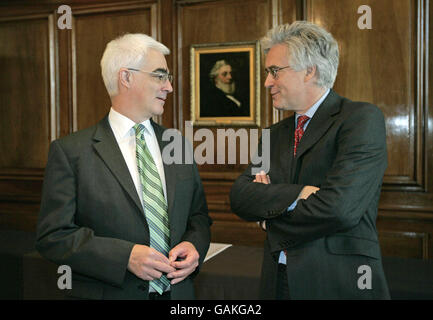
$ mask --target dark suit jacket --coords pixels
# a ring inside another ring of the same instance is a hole
[[[266,220],[267,234],[262,272],[261,297],[271,299],[275,298],[278,257],[281,250],[287,250],[287,272],[290,297],[294,299],[374,299],[389,298],[389,293],[382,266],[376,227],[377,210],[383,176],[387,165],[386,138],[383,113],[375,106],[367,103],[353,102],[331,91],[311,120],[298,146],[296,159],[293,155],[294,135],[294,115],[270,127],[270,185],[252,183],[251,166],[235,181],[230,194],[232,210],[241,217],[250,221]],[[287,209],[296,199],[302,188],[307,185],[319,187],[319,191],[305,200],[298,201],[296,208],[288,214]],[[372,289],[358,289],[358,281],[366,272],[358,273],[358,268],[363,265],[371,267]]]
[[[126,269],[133,244],[149,245],[149,232],[143,209],[127,166],[110,127],[107,116],[96,125],[55,141],[51,144],[46,168],[40,213],[38,218],[36,247],[42,256],[56,263],[69,265],[73,273],[72,289],[67,294],[83,298],[108,299],[147,299],[149,282],[140,279]],[[210,220],[202,184],[195,164],[164,164],[167,192],[171,248],[183,241],[189,241],[195,246],[200,255],[200,265],[203,261],[210,242]],[[198,269],[179,284],[173,285],[171,289],[172,299],[194,299],[194,293],[192,279]],[[152,121],[155,132],[161,151],[170,142],[162,141],[162,134],[165,129]]]
[[[203,90],[203,94],[201,95],[200,110],[200,117],[224,117],[245,116],[249,116],[249,100],[245,101],[236,95],[235,97],[240,103],[241,101],[241,106],[239,108],[236,103],[227,97],[223,91],[213,85],[209,90]]]

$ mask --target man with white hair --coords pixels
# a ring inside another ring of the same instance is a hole
[[[211,83],[209,92],[201,95],[200,112],[200,117],[221,117],[244,116],[248,116],[249,108],[246,101],[242,101],[240,97],[236,95],[236,84],[231,73],[233,72],[232,67],[226,60],[217,60],[213,66],[209,74]]]
[[[303,21],[299,21],[292,24],[280,25],[269,31],[261,43],[266,54],[265,67],[266,75],[265,86],[269,89],[275,109],[294,111],[293,115],[270,127],[270,171],[253,176],[250,167],[235,181],[231,191],[231,206],[234,213],[249,221],[258,221],[267,234],[262,270],[261,297],[265,299],[389,299],[389,293],[383,270],[376,226],[377,211],[382,181],[387,164],[386,138],[384,116],[376,106],[363,102],[354,102],[340,96],[331,89],[336,77],[339,58],[338,46],[332,35],[318,25]]]
[[[164,55],[170,54],[167,47],[144,34],[127,34],[109,42],[101,60],[102,76],[112,103],[109,114],[96,125],[55,141],[51,144],[45,175],[40,213],[38,219],[36,249],[46,258],[56,263],[70,266],[72,270],[72,289],[65,292],[72,297],[94,299],[147,299],[156,300],[179,299],[194,299],[194,293],[192,280],[204,259],[210,243],[210,220],[201,180],[195,164],[166,164],[162,156],[163,149],[169,142],[161,140],[165,129],[150,118],[163,114],[166,96],[173,91],[171,78]]]

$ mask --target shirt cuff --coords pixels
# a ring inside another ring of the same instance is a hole
[[[294,210],[297,204],[297,200],[295,200],[288,208],[287,210],[288,212]]]

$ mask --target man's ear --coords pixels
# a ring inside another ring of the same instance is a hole
[[[129,87],[130,89],[131,85],[132,78],[129,71],[125,69],[120,69],[119,72],[119,85],[128,89]]]
[[[306,73],[304,78],[304,82],[308,82],[309,81],[313,78],[315,77],[316,73],[316,66],[312,66],[314,67],[309,67],[306,69]]]

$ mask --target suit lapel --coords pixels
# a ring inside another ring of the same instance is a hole
[[[291,175],[291,171],[293,159],[294,135],[294,115],[285,119],[285,123],[282,125],[282,129],[279,134],[279,142],[278,144],[280,148],[280,166],[283,172],[284,180],[290,182],[289,180]]]
[[[93,146],[98,154],[127,193],[136,205],[139,210],[144,214],[142,206],[133,181],[127,166],[108,121],[108,116],[107,116],[98,123],[94,136],[95,142]]]
[[[175,165],[167,165],[162,158],[163,163],[165,179],[166,183],[167,198],[168,208],[169,221],[172,221],[171,217],[173,209],[174,197],[175,193],[176,177]],[[162,135],[164,130],[161,126],[157,124],[151,119],[151,123],[154,129],[155,133],[159,146],[161,154],[161,158],[164,148],[170,141],[162,141]],[[173,228],[170,229],[173,230]]]
[[[305,152],[309,149],[323,136],[333,123],[334,121],[333,115],[340,111],[341,97],[332,90],[331,90],[329,94],[319,107],[308,125],[306,130],[301,140],[297,149],[297,154],[296,159],[300,159]]]

